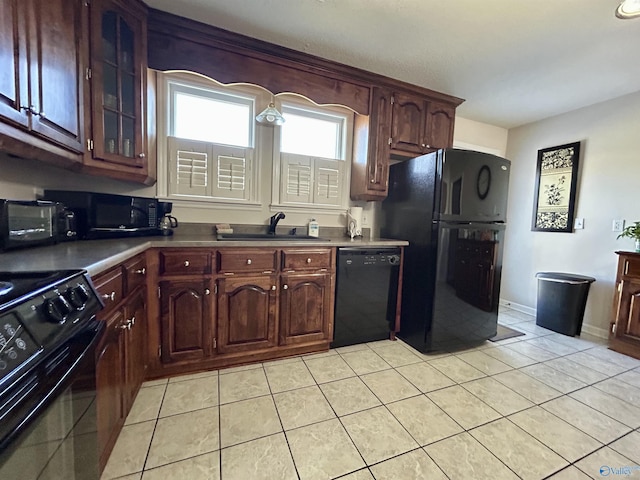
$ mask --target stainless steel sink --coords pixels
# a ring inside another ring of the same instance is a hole
[[[217,234],[217,240],[224,241],[330,241],[327,239],[304,235],[274,234],[270,234],[266,233],[262,234],[238,233],[234,233],[232,234]]]

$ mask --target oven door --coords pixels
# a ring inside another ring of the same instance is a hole
[[[95,353],[98,342],[104,330],[103,323],[92,319],[83,330],[43,359],[34,367],[0,394],[0,478],[18,478],[22,480],[42,479],[89,480],[99,479],[96,415]]]

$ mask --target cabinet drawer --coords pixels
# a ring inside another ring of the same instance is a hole
[[[196,251],[186,250],[167,252],[160,251],[159,255],[159,265],[160,275],[179,275],[206,274],[211,272],[211,252]]]
[[[100,317],[108,313],[123,299],[124,293],[124,285],[122,269],[121,267],[117,267],[103,274],[100,274],[93,282],[96,289],[100,297],[104,304],[104,308],[100,313]]]
[[[628,277],[640,277],[640,258],[632,257],[623,257],[622,275]]]
[[[144,255],[141,255],[125,263],[125,267],[126,289],[127,293],[131,292],[140,285],[144,284],[146,280],[146,259]]]
[[[241,248],[243,249],[223,250],[218,251],[218,273],[266,272],[274,272],[277,268],[277,250],[267,249],[261,249]]]
[[[303,270],[327,270],[332,267],[331,262],[331,249],[287,249],[282,251],[282,271]]]

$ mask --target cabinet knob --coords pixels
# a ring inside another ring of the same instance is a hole
[[[373,177],[371,180],[370,178],[370,183],[375,183],[375,179]]]
[[[275,291],[277,288],[274,284],[271,288],[272,291]]]
[[[286,283],[284,286],[283,284],[283,289],[286,290],[288,289],[288,285]]]
[[[428,144],[427,143],[426,148],[431,148],[430,144]]]
[[[251,265],[252,264],[252,260],[251,259],[247,259],[246,263],[247,265]]]
[[[101,297],[102,298],[106,300],[114,301],[115,299],[115,291],[113,291],[109,294],[102,294]]]
[[[204,291],[205,295],[210,295],[210,291],[207,287]]]
[[[426,144],[422,143],[421,146],[423,148],[427,147],[426,146]]]
[[[135,272],[134,273],[142,275],[145,275],[146,273],[146,268],[144,267],[141,269],[135,270]]]
[[[138,154],[138,157],[142,159],[146,157],[145,153],[142,153]]]
[[[184,266],[187,267],[191,264],[190,263],[188,260],[184,262]]]
[[[312,260],[311,258],[307,258],[306,263],[309,264],[313,261]]]
[[[135,317],[134,315],[131,319],[127,320],[127,323],[131,325],[131,326],[135,326]]]

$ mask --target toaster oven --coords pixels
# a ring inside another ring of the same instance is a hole
[[[36,200],[32,201],[5,200],[0,200],[0,250],[5,250],[52,244],[56,243],[58,235],[58,212],[59,206],[56,202]]]

